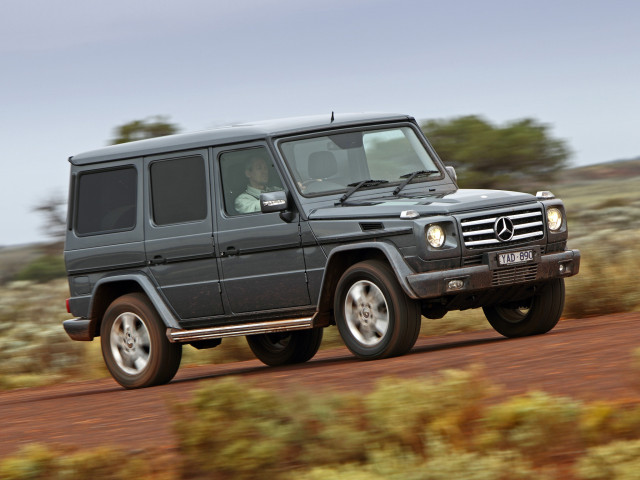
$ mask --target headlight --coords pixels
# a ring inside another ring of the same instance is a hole
[[[563,219],[562,214],[560,210],[556,208],[549,208],[547,211],[547,218],[548,226],[551,231],[556,231],[561,228]]]
[[[444,231],[440,225],[430,225],[427,230],[426,234],[426,238],[429,244],[430,245],[435,248],[440,248],[445,243],[446,236]]]

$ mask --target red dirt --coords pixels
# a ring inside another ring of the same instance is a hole
[[[565,320],[547,335],[508,340],[491,331],[453,334],[437,337],[420,338],[412,351],[403,357],[367,362],[357,360],[344,348],[321,351],[313,360],[305,364],[285,367],[266,367],[256,360],[231,364],[181,368],[173,382],[168,385],[140,390],[124,390],[111,379],[72,383],[0,393],[1,430],[0,439],[0,457],[13,453],[23,445],[36,442],[86,447],[109,445],[138,449],[147,447],[173,449],[175,442],[167,403],[175,399],[187,399],[204,381],[234,375],[257,386],[287,392],[292,390],[325,391],[367,391],[383,376],[411,378],[428,376],[442,369],[464,369],[473,364],[484,364],[486,378],[503,389],[494,401],[534,389],[587,401],[604,399],[640,403],[640,372],[632,369],[632,351],[640,346],[640,312],[577,320]]]

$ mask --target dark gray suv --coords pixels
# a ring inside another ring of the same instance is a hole
[[[184,342],[203,349],[218,346],[224,337],[245,336],[255,356],[268,365],[304,362],[313,357],[321,343],[323,328],[336,324],[347,347],[360,359],[378,359],[406,353],[415,345],[422,318],[442,318],[448,311],[482,307],[490,324],[502,335],[513,337],[545,333],[557,324],[564,306],[564,278],[579,273],[580,252],[567,249],[567,222],[563,203],[547,191],[534,195],[503,191],[458,189],[454,169],[444,166],[412,117],[404,115],[327,115],[239,125],[200,133],[169,136],[103,148],[71,157],[71,180],[65,258],[70,288],[69,311],[77,318],[63,322],[71,339],[88,341],[100,335],[104,359],[115,380],[128,389],[170,382],[178,369]]]

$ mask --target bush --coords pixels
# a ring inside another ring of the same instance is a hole
[[[579,403],[567,398],[552,396],[542,392],[532,392],[525,395],[514,397],[499,405],[489,408],[482,420],[483,432],[478,439],[478,446],[489,450],[504,449],[516,450],[541,462],[549,460],[551,456],[556,456],[573,452],[580,444],[578,424],[581,407]]]
[[[426,450],[426,434],[441,436],[448,441],[458,445],[464,445],[468,439],[472,423],[479,415],[479,410],[483,400],[492,392],[477,366],[467,371],[449,370],[442,372],[439,377],[420,380],[384,379],[378,382],[376,390],[366,396],[365,403],[368,420],[381,437],[419,454]]]
[[[170,460],[166,455],[156,452],[139,452],[131,453],[117,448],[100,447],[84,451],[56,448],[35,444],[23,448],[18,454],[0,460],[0,477],[4,480],[125,480],[133,478],[143,480],[177,480],[178,476]]]
[[[199,389],[191,401],[175,406],[173,412],[176,418],[175,427],[184,461],[183,470],[187,475],[201,472],[214,473],[240,479],[260,478],[272,476],[285,464],[289,462],[297,445],[296,440],[301,440],[300,426],[291,415],[292,411],[287,405],[282,404],[274,394],[267,391],[243,387],[234,379],[224,379],[207,387]]]
[[[382,381],[374,391],[366,395],[298,395],[288,401],[272,393],[245,386],[230,378],[211,383],[198,391],[192,400],[174,405],[175,424],[186,475],[246,479],[270,477],[285,479],[292,469],[299,476],[311,467],[321,469],[309,474],[340,469],[345,465],[371,466],[388,451],[401,452],[394,456],[403,468],[414,468],[418,472],[426,458],[431,456],[428,438],[443,438],[441,444],[447,446],[451,442],[463,445],[473,419],[477,417],[481,402],[490,391],[476,369],[467,372],[447,371],[436,379],[408,380],[389,379]],[[376,478],[372,469],[369,478]]]
[[[476,480],[538,480],[542,478],[540,472],[536,472],[518,453],[505,451],[483,454],[458,450],[440,441],[432,441],[430,447],[433,455],[426,459],[397,450],[374,452],[366,464],[350,464],[331,467],[324,466],[312,468],[306,471],[297,471],[286,478],[292,480],[324,480],[329,479],[352,480],[449,480],[453,479]]]
[[[635,246],[625,244],[613,245],[608,242],[607,248],[590,243],[581,248],[582,255],[580,273],[567,281],[567,294],[564,312],[564,316],[574,318],[632,311],[640,306],[640,292],[637,287],[636,280],[636,272],[640,267],[640,255],[636,254]]]
[[[69,339],[61,325],[62,320],[69,318],[64,305],[64,300],[68,293],[68,288],[64,279],[43,284],[37,284],[29,282],[15,282],[0,289],[0,385],[9,386],[21,386],[14,381],[18,378],[30,379],[27,384],[39,383],[37,376],[53,381],[60,379],[60,374],[73,371],[84,365],[85,345],[80,342],[74,342]]]
[[[576,472],[577,478],[584,480],[637,480],[640,472],[640,440],[633,441],[621,441],[612,443],[608,445],[596,447],[589,449],[586,455],[577,461]]]
[[[599,445],[608,443],[614,440],[633,439],[640,437],[640,406],[618,405],[612,402],[597,402],[584,407],[581,415],[580,424],[581,435],[589,445]]]
[[[37,258],[20,271],[19,271],[15,277],[15,281],[34,281],[40,283],[45,283],[55,279],[66,277],[66,271],[63,257],[60,255],[44,255]]]

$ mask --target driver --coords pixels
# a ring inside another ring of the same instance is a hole
[[[260,194],[264,192],[274,191],[282,189],[266,187],[270,176],[267,164],[264,158],[257,156],[253,156],[248,162],[245,169],[245,175],[248,180],[247,189],[235,199],[234,205],[236,210],[240,213],[251,213],[260,211]]]

